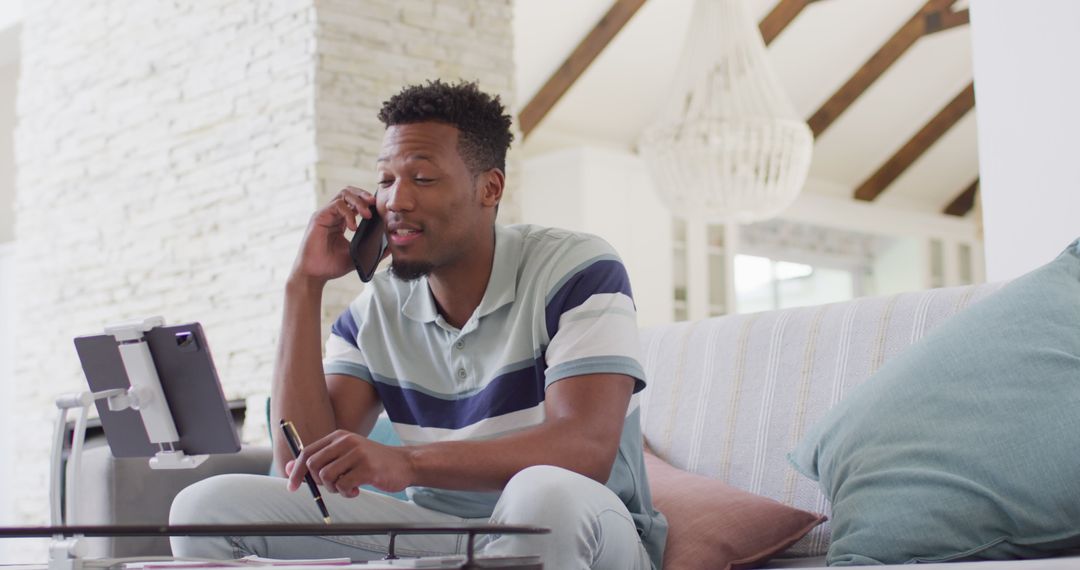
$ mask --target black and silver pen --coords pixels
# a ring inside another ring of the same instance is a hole
[[[299,456],[303,448],[303,444],[293,423],[283,418],[280,423],[285,439],[293,454],[294,458]],[[321,493],[310,472],[306,472],[304,479],[323,517],[324,522],[328,524],[332,523],[330,515],[326,507]]]

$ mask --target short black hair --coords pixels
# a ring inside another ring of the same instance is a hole
[[[513,137],[510,128],[512,120],[506,112],[497,95],[493,96],[481,91],[475,82],[461,81],[455,84],[444,83],[440,80],[430,80],[425,84],[408,86],[384,102],[378,114],[379,120],[387,127],[398,125],[431,121],[446,123],[457,128],[459,132],[458,149],[466,165],[474,175],[496,167],[505,173],[505,157]]]

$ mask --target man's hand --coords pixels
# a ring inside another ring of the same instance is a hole
[[[354,269],[349,253],[349,242],[344,235],[345,229],[356,231],[358,222],[357,217],[371,218],[370,206],[374,206],[376,200],[374,195],[361,189],[349,186],[344,189],[325,206],[313,215],[306,230],[302,245],[292,271],[294,277],[310,279],[323,284],[331,280],[343,276]]]
[[[339,429],[306,446],[297,459],[286,464],[286,472],[289,476],[288,489],[294,491],[301,486],[305,473],[310,471],[316,483],[328,490],[350,498],[357,496],[361,485],[369,484],[387,492],[398,492],[413,483],[413,467],[408,451],[403,448],[381,445],[350,431]]]

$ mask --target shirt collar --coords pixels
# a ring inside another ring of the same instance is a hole
[[[477,317],[483,317],[514,301],[516,297],[516,292],[518,268],[521,260],[522,241],[519,233],[496,224],[495,229],[495,250],[491,274],[483,297],[476,311]]]
[[[423,276],[408,283],[409,287],[409,292],[402,306],[402,314],[415,321],[423,323],[434,322],[439,315],[429,286],[427,277]]]
[[[495,247],[492,270],[482,299],[472,318],[481,318],[516,300],[517,270],[521,256],[522,242],[519,234],[502,226],[495,225]],[[426,275],[409,283],[410,290],[402,306],[402,313],[410,319],[423,323],[430,323],[436,321],[439,315]]]

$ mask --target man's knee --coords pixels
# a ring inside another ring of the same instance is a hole
[[[170,511],[169,522],[173,525],[208,524],[226,522],[234,518],[237,510],[231,506],[242,507],[245,500],[246,490],[250,489],[254,476],[238,474],[227,474],[210,477],[199,481],[185,488],[174,498]]]
[[[599,482],[571,471],[551,466],[536,466],[523,470],[513,477],[503,491],[492,518],[493,522],[547,527],[552,533],[544,535],[504,535],[491,543],[485,552],[492,555],[529,554],[543,554],[545,567],[562,568],[644,568],[648,565],[633,521],[625,506],[615,493]]]
[[[561,490],[568,490],[583,486],[594,486],[599,484],[586,476],[563,468],[549,465],[537,465],[525,469],[514,475],[508,483],[504,492],[514,492],[519,490],[535,492],[541,490],[557,493]]]
[[[545,520],[564,517],[577,518],[584,511],[593,510],[586,498],[593,497],[598,493],[609,492],[606,487],[587,477],[559,467],[541,465],[524,469],[511,478],[504,490],[500,502],[500,509],[506,518],[514,520],[521,524],[538,524]]]

